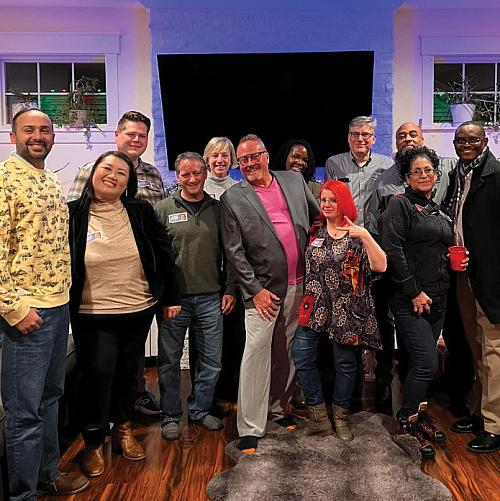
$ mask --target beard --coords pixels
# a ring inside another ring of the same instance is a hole
[[[16,150],[17,154],[30,163],[34,161],[44,160],[48,155],[52,149],[52,145],[48,145],[46,141],[40,141],[35,143],[24,143],[16,142]],[[36,152],[30,151],[30,147],[36,146],[34,145],[41,147],[40,151]]]

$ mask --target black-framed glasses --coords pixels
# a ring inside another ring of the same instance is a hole
[[[473,137],[471,138],[457,138],[452,141],[456,144],[463,145],[467,144],[472,145],[479,144],[483,139],[484,138],[477,137]]]
[[[373,133],[365,132],[360,133],[358,132],[351,132],[350,130],[349,134],[353,139],[357,139],[362,138],[363,140],[367,140],[374,136],[374,134]]]
[[[262,155],[262,154],[267,153],[266,149],[258,152],[240,157],[241,158],[237,158],[237,161],[239,165],[245,165],[251,161],[255,161],[253,162],[259,161]]]
[[[430,168],[420,169],[416,169],[413,171],[409,172],[409,176],[420,177],[421,177],[424,172],[426,176],[430,176],[435,174],[435,170],[436,169],[428,167]]]

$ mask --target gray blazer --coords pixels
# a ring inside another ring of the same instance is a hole
[[[237,279],[241,288],[246,308],[253,307],[252,298],[265,287],[283,300],[287,291],[288,273],[285,250],[258,196],[248,181],[245,180],[229,188],[221,197],[221,224],[222,236],[227,258],[234,267]],[[301,174],[292,172],[279,171],[271,173],[278,183],[287,202],[299,246],[300,252],[304,253],[310,226],[319,213],[318,204],[308,188]]]

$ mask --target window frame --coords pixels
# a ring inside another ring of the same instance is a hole
[[[113,130],[118,118],[118,56],[120,52],[120,34],[81,33],[0,33],[0,93],[2,100],[0,107],[0,130],[10,130],[10,125],[6,124],[7,114],[5,107],[5,95],[6,91],[4,77],[5,73],[4,63],[9,62],[75,63],[84,62],[94,62],[96,57],[104,58],[106,81],[107,124],[102,124],[103,130]],[[80,130],[64,127],[59,129],[74,131]]]

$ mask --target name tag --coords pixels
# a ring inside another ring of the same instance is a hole
[[[102,240],[103,238],[102,232],[98,231],[97,232],[89,233],[87,235],[87,243],[89,243],[96,240]]]
[[[311,241],[311,246],[315,247],[319,247],[318,248],[322,246],[324,242],[324,238],[316,238],[312,243]]]
[[[141,188],[151,188],[153,187],[152,183],[148,180],[142,179],[143,180],[138,180],[138,187]]]
[[[169,217],[169,223],[174,224],[172,223],[186,222],[188,219],[187,212],[183,212],[181,213],[170,214]]]

